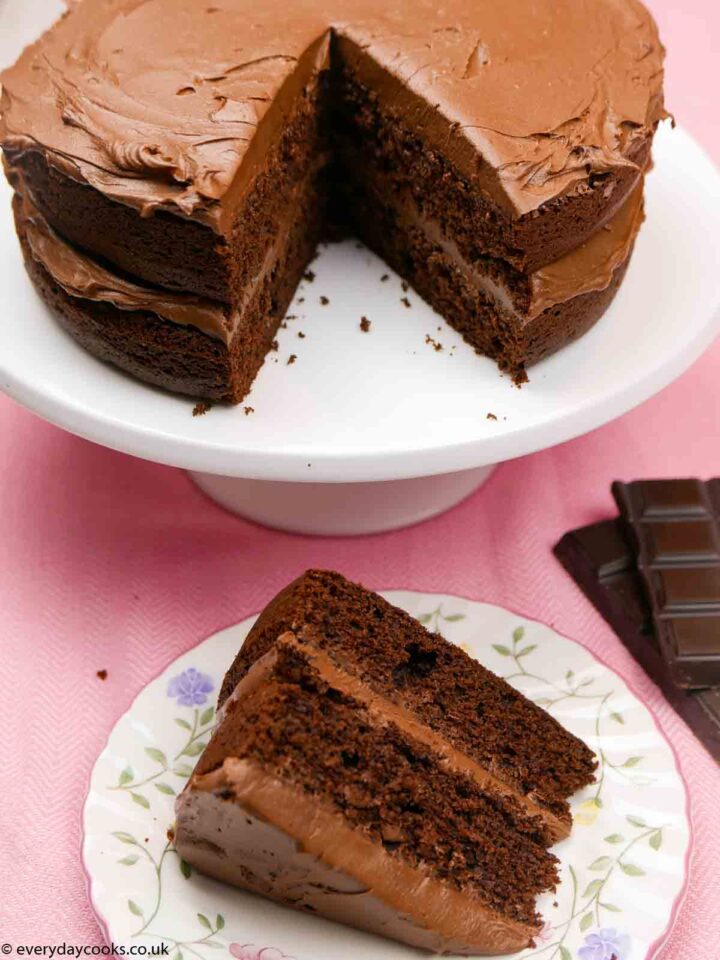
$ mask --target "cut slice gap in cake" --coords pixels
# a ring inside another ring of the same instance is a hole
[[[606,309],[621,281],[640,219],[630,216],[623,238],[602,233],[639,194],[661,108],[662,52],[652,20],[636,5],[603,11],[599,3],[563,11],[564,32],[550,43],[545,6],[525,2],[511,29],[492,3],[434,11],[417,36],[401,27],[405,17],[417,18],[409,6],[391,17],[381,3],[359,15],[352,9],[290,11],[283,31],[267,9],[255,13],[253,42],[261,52],[238,54],[237,39],[245,22],[240,0],[204,17],[190,5],[183,6],[184,39],[178,48],[159,29],[151,5],[110,8],[91,0],[81,15],[72,11],[3,75],[2,146],[12,184],[28,196],[60,239],[132,282],[217,301],[234,320],[231,332],[212,345],[198,309],[198,338],[163,314],[118,308],[103,290],[58,291],[50,262],[27,261],[31,276],[72,334],[92,351],[139,377],[175,391],[238,402],[250,389],[309,258],[328,228],[327,206],[336,211],[480,352],[489,355],[520,382],[528,366],[584,332]],[[89,51],[96,37],[148,33],[178,69],[158,73],[156,51],[117,42],[111,71],[105,56],[70,58],[68,50],[82,50],[86,30]],[[594,62],[607,82],[604,98],[593,97],[581,116],[567,112],[598,86],[587,77],[586,62]],[[522,52],[548,42],[553,56],[525,58]],[[553,96],[531,97],[534,82],[546,82]],[[482,24],[483,42],[469,43],[475,22]],[[194,382],[191,369],[193,353],[202,358]],[[600,238],[603,256],[590,255]]]

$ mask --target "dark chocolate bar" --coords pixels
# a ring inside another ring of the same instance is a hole
[[[672,706],[691,728],[715,759],[720,761],[720,687],[694,691],[681,688],[674,683],[672,673],[656,639],[651,609],[644,591],[641,574],[637,570],[634,551],[622,522],[618,519],[606,521],[572,531],[566,534],[555,547],[555,554],[591,602],[612,628],[646,672],[658,685]]]
[[[636,552],[637,562],[652,612],[658,644],[676,684],[690,689],[720,685],[720,480],[711,480],[706,483],[693,479],[676,480],[647,480],[613,484],[612,491]]]

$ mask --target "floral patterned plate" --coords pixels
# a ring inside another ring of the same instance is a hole
[[[546,921],[535,948],[516,956],[525,960],[647,960],[657,953],[667,937],[684,888],[690,839],[686,791],[672,752],[649,712],[620,678],[578,644],[502,608],[449,596],[393,591],[386,596],[501,675],[550,712],[596,751],[600,762],[597,782],[573,798],[575,826],[572,836],[555,847],[562,864],[562,882],[556,894],[544,897],[539,904]],[[208,740],[214,721],[214,701],[221,678],[253,622],[252,618],[213,636],[182,657],[146,687],[116,725],[94,768],[84,811],[83,854],[93,905],[110,942],[154,948],[166,944],[173,960],[210,960],[228,953],[238,960],[410,960],[419,954],[407,947],[296,912],[198,875],[178,857],[166,835],[173,818],[173,803]]]

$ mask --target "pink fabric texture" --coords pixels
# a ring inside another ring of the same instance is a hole
[[[690,792],[695,845],[688,891],[661,960],[720,960],[720,816],[720,771],[550,554],[551,547],[565,530],[612,515],[609,481],[647,476],[720,474],[717,416],[720,342],[678,382],[634,412],[581,439],[501,467],[482,490],[449,513],[417,527],[381,536],[351,539],[313,539],[270,532],[228,515],[203,497],[183,473],[105,450],[47,425],[4,398],[0,400],[0,738],[0,942],[101,944],[101,935],[87,900],[80,856],[82,806],[90,770],[110,730],[141,688],[171,661],[212,632],[258,611],[277,590],[308,566],[333,567],[373,588],[401,588],[454,593],[503,605],[548,623],[602,656],[650,706],[678,754]],[[653,4],[668,49],[668,105],[719,161],[720,147],[716,100],[720,77],[715,47],[720,39],[720,7],[715,2],[656,0]],[[104,683],[95,676],[98,669],[109,671]]]

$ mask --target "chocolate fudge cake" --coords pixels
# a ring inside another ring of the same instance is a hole
[[[15,220],[31,277],[64,326],[89,350],[146,381],[193,396],[237,402],[247,393],[318,241],[340,220],[376,250],[476,348],[521,379],[526,367],[586,330],[606,308],[622,279],[642,217],[642,187],[656,125],[663,116],[661,47],[652,18],[637,0],[448,0],[440,8],[431,0],[344,0],[254,4],[245,0],[82,0],[1,75],[0,136],[8,176],[17,194]]]
[[[557,884],[557,861],[547,847],[571,831],[567,797],[593,780],[596,763],[591,751],[550,716],[463,652],[375,594],[332,572],[309,571],[274,598],[257,621],[226,676],[219,699],[220,721],[176,807],[175,844],[181,856],[201,871],[286,904],[436,952],[476,955],[509,953],[530,945],[542,922],[535,908],[536,896]]]

